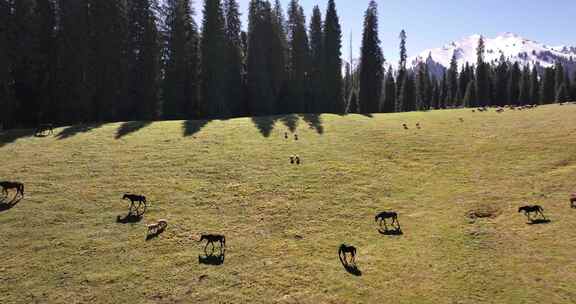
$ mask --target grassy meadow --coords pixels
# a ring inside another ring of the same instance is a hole
[[[550,105],[531,110],[479,113],[467,109],[395,114],[355,115],[287,116],[205,121],[134,122],[58,128],[52,137],[33,137],[28,130],[10,131],[0,136],[0,180],[17,180],[26,184],[26,196],[12,208],[0,208],[0,303],[466,303],[576,303],[576,209],[569,208],[569,193],[576,191],[576,105]],[[205,243],[197,243],[202,232],[226,234],[227,247],[223,266],[199,264]],[[127,191],[146,195],[151,205],[141,222],[121,224],[116,219],[127,214],[129,202],[120,200]],[[373,216],[383,210],[397,210],[404,235],[392,236],[379,234]],[[336,255],[342,242],[358,247],[357,265],[362,275],[348,274]],[[531,226],[516,209],[526,203],[542,205],[551,223]],[[169,220],[168,229],[156,238],[146,241],[146,225],[162,218]],[[289,155],[298,154],[303,162],[300,166],[290,164]],[[284,132],[299,134],[299,141],[284,138]]]

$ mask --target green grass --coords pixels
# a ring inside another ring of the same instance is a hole
[[[0,212],[0,303],[556,303],[576,303],[576,210],[569,208],[568,195],[576,189],[576,105],[550,106],[533,110],[480,113],[458,110],[366,116],[321,115],[320,121],[296,121],[300,141],[284,140],[284,133],[297,117],[258,118],[261,131],[267,133],[266,123],[276,123],[266,138],[251,119],[202,122],[170,122],[106,124],[84,129],[77,127],[57,129],[54,138],[16,137],[26,132],[9,133],[0,138],[0,179],[17,180],[26,183],[26,197],[13,208]],[[223,233],[228,239],[224,266],[206,266],[197,261],[204,245],[197,243],[200,233]],[[120,199],[124,192],[144,193],[152,204],[141,223],[116,224],[116,216],[126,214],[128,203]],[[377,212],[390,209],[399,211],[404,236],[385,236],[378,233],[372,218]],[[344,242],[358,247],[358,264],[363,276],[347,274],[337,258],[338,246]],[[541,204],[552,223],[544,225],[529,225],[516,209],[525,202]],[[145,224],[161,218],[169,220],[167,232],[147,242]],[[289,155],[298,153],[303,160],[302,166],[289,165]],[[474,219],[467,216],[472,212],[486,213],[490,218]],[[423,125],[422,131],[414,128],[416,121]],[[402,128],[402,122],[412,127],[407,131]]]

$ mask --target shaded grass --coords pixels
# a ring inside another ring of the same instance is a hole
[[[294,116],[205,121],[109,124],[59,129],[56,137],[38,138],[9,136],[0,143],[0,152],[7,160],[0,169],[0,178],[24,181],[27,195],[17,206],[0,213],[0,251],[4,254],[0,267],[0,303],[124,302],[147,303],[373,303],[384,300],[399,303],[567,303],[576,301],[576,265],[573,261],[573,245],[576,240],[576,214],[569,208],[568,194],[574,191],[576,143],[576,106],[549,106],[530,111],[497,113],[473,113],[469,110],[458,110],[364,116],[301,116],[305,123],[298,123]],[[199,263],[204,245],[197,242],[201,233],[225,233],[228,245],[223,265],[216,266]],[[119,224],[116,217],[126,215],[128,204],[120,199],[124,192],[145,193],[151,205],[141,222]],[[403,235],[381,235],[372,219],[377,212],[392,209],[399,212]],[[516,209],[525,202],[539,203],[553,222],[546,225],[526,225],[526,219]],[[361,277],[348,273],[338,260],[337,249],[342,242],[358,247],[357,262]],[[146,241],[146,224],[161,218],[169,220],[168,230],[153,240]],[[305,160],[302,166],[289,165],[288,155],[298,154]],[[284,140],[284,132],[298,132],[300,141]],[[401,123],[407,123],[411,130],[404,130]],[[420,121],[423,130],[413,127]]]

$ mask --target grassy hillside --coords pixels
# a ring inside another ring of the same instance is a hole
[[[0,211],[0,303],[372,303],[576,303],[576,209],[569,209],[568,197],[576,188],[576,105],[551,105],[533,110],[480,113],[458,110],[368,116],[348,115],[296,116],[197,122],[167,122],[110,124],[56,129],[54,137],[27,137],[27,131],[10,132],[0,137],[0,179],[17,180],[26,183],[26,197],[12,208]],[[198,263],[204,244],[196,243],[201,233],[223,233],[227,238],[225,261],[220,267]],[[116,217],[127,213],[128,203],[120,198],[126,192],[144,193],[152,204],[141,222],[129,224],[116,223]],[[398,210],[404,235],[390,236],[379,234],[373,220],[377,211]],[[357,246],[360,277],[346,272],[337,257],[338,246],[344,242]],[[552,223],[531,226],[516,209],[525,202],[541,204]],[[161,218],[169,220],[168,230],[157,238],[146,241],[146,224]],[[304,161],[302,166],[291,165],[287,157],[297,153]],[[284,140],[284,132],[295,129],[301,140]],[[401,123],[407,123],[411,130],[404,130]]]

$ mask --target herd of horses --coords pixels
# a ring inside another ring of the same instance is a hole
[[[226,239],[224,235],[214,234],[202,234],[198,242],[206,242],[204,249],[206,256],[199,256],[200,263],[215,265],[221,265],[224,261],[224,254],[226,246]],[[379,227],[379,231],[384,234],[401,234],[402,232],[398,218],[398,213],[394,211],[384,211],[377,214],[374,218],[375,222]],[[24,198],[24,184],[20,182],[5,181],[1,181],[0,184],[4,198],[0,201],[0,205],[5,204],[13,204]],[[144,195],[132,194],[124,194],[122,199],[130,201],[129,211],[127,217],[133,217],[139,220],[147,210],[148,204],[146,197]],[[341,244],[338,250],[338,256],[341,262],[350,273],[360,273],[356,265],[357,248],[351,245],[345,244]],[[527,205],[519,208],[518,212],[524,214],[531,223],[540,223],[549,221],[544,214],[544,207],[537,205]],[[156,236],[164,231],[168,224],[167,220],[161,219],[155,223],[147,225],[148,231],[147,240],[150,235]],[[53,127],[50,123],[38,126],[35,132],[35,136],[44,136],[53,134]],[[514,110],[519,110],[536,108],[536,105],[529,105],[520,107],[508,106],[507,108]],[[290,164],[301,164],[300,156],[294,155],[290,157]],[[576,209],[576,192],[570,195],[570,207]],[[8,195],[10,190],[16,191],[14,197],[10,202],[3,201],[10,196]],[[214,256],[215,244],[219,244],[220,251],[220,255]],[[485,112],[489,110],[485,106],[471,111]],[[495,111],[502,113],[505,109],[501,107]],[[289,139],[288,132],[284,132],[284,138]],[[298,135],[294,133],[294,140],[299,141]],[[403,124],[404,129],[408,130],[409,128],[407,124]],[[207,248],[211,245],[211,253],[208,253]],[[421,129],[421,124],[417,123],[416,128]],[[463,122],[462,117],[459,122]]]

